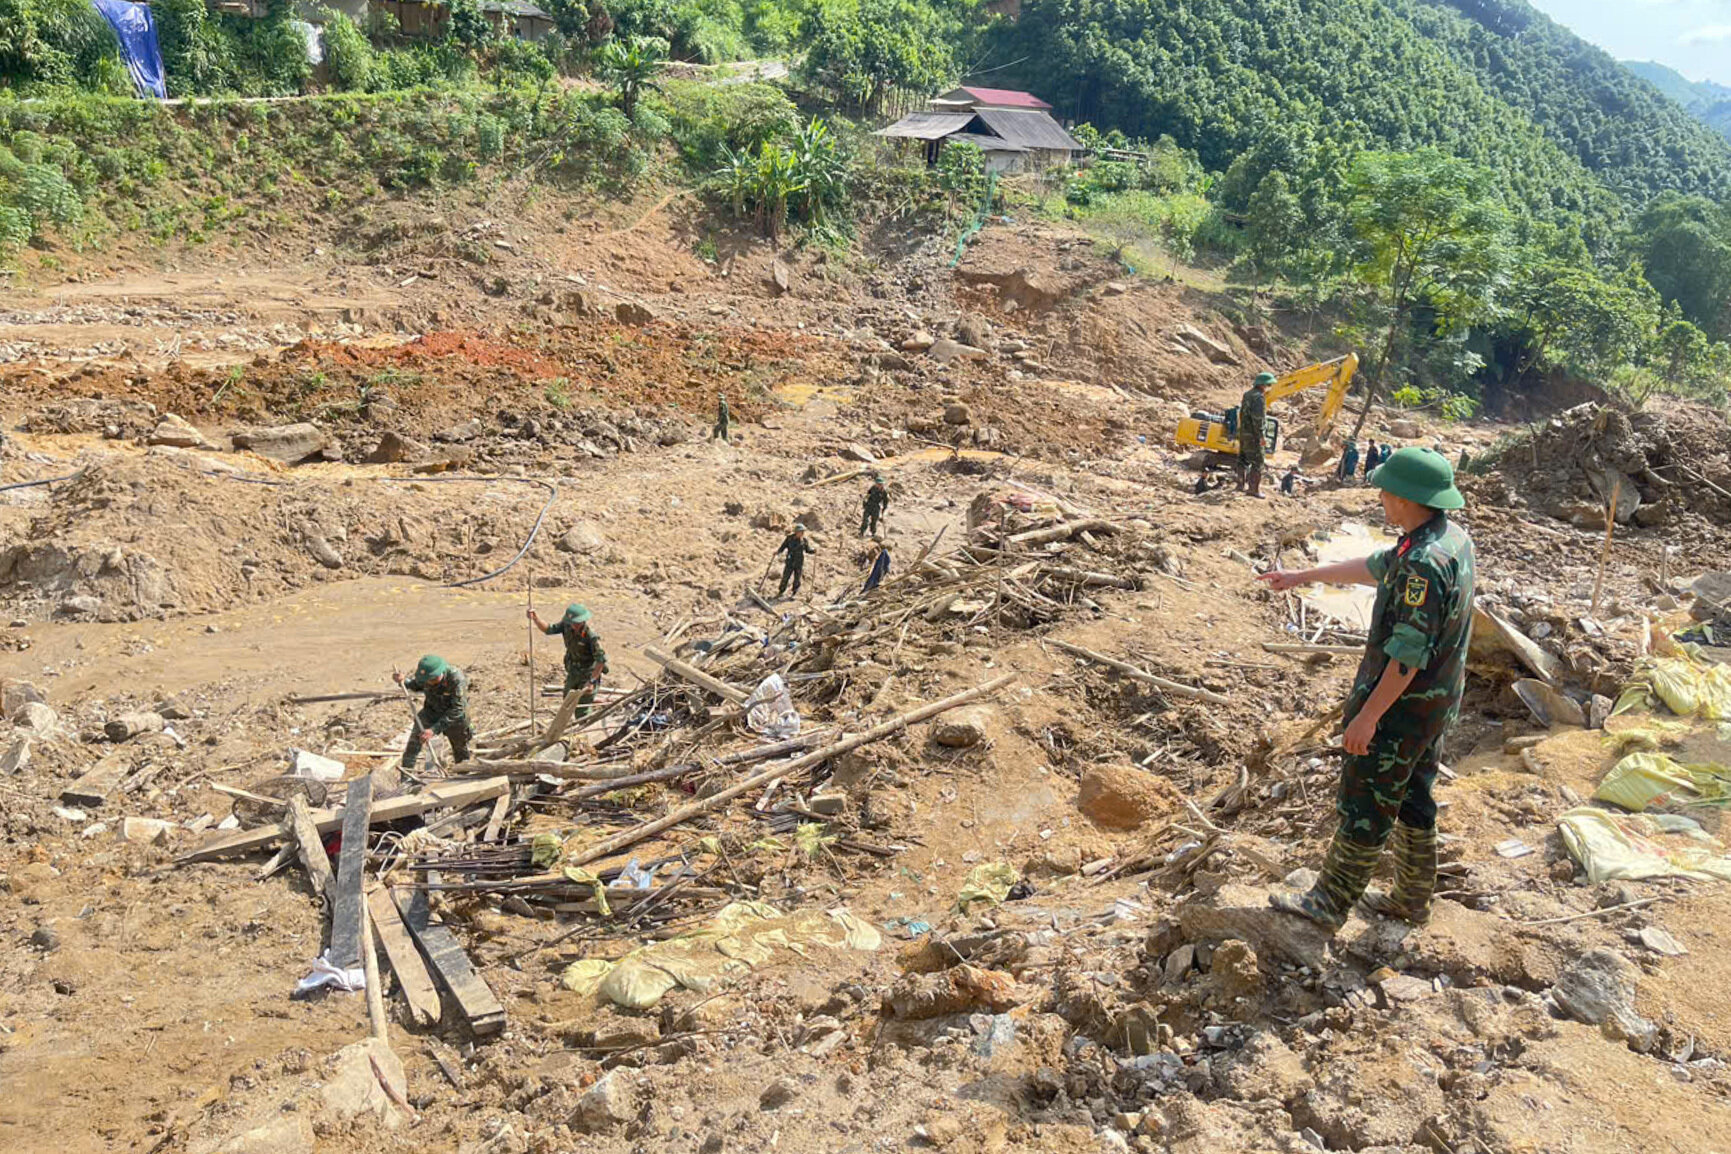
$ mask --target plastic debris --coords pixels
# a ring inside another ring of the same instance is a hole
[[[746,702],[748,728],[759,735],[784,740],[798,735],[803,721],[793,704],[791,692],[779,674],[772,674],[759,683]]]
[[[1675,656],[1649,656],[1638,664],[1634,675],[1617,700],[1612,716],[1636,710],[1650,711],[1659,703],[1680,717],[1699,716],[1708,720],[1731,719],[1731,667],[1703,664],[1684,652]]]
[[[1723,846],[1691,819],[1675,815],[1620,815],[1580,806],[1563,814],[1557,825],[1567,851],[1582,866],[1591,882],[1669,877],[1679,877],[1695,880],[1731,880],[1731,859],[1724,856]]]
[[[321,988],[330,987],[345,992],[359,992],[365,990],[365,972],[363,967],[345,968],[337,966],[329,960],[328,952],[316,958],[309,974],[298,981],[292,996],[303,997]]]
[[[969,873],[957,897],[956,910],[965,915],[974,903],[983,901],[996,906],[1007,900],[1012,889],[1020,880],[1019,871],[1005,862],[988,862],[975,866]]]
[[[1637,751],[1622,758],[1609,770],[1593,797],[1632,812],[1641,812],[1656,804],[1699,804],[1722,803],[1731,799],[1731,769],[1717,764],[1682,764],[1664,753]]]

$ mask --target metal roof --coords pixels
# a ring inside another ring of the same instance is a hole
[[[1029,151],[1027,147],[991,135],[964,133],[956,133],[944,138],[948,143],[968,143],[973,144],[988,152],[999,152],[1022,153]]]
[[[552,20],[551,15],[535,5],[524,0],[484,0],[480,5],[480,10],[490,12],[494,11],[507,13],[516,16]]]
[[[974,118],[974,113],[949,113],[915,112],[878,131],[874,135],[889,137],[934,140],[949,136],[967,127]]]
[[[1049,115],[1043,111],[979,108],[973,113],[993,133],[1007,141],[1034,149],[1070,151],[1080,151],[1084,148]]]
[[[1050,110],[1053,106],[1024,91],[967,86],[962,86],[945,93],[936,99],[946,101],[956,100],[958,94],[964,94],[967,98],[982,104],[1037,110]]]

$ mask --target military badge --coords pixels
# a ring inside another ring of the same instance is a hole
[[[1428,579],[1417,576],[1409,576],[1405,584],[1403,599],[1406,606],[1415,608],[1424,606],[1428,593]]]

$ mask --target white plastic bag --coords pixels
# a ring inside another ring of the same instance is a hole
[[[803,721],[794,706],[790,691],[779,674],[771,674],[758,685],[746,702],[748,728],[762,736],[779,739],[787,739],[798,735]]]

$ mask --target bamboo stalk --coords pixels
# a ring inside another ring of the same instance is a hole
[[[1214,704],[1230,704],[1230,699],[1224,696],[1202,688],[1182,684],[1149,673],[1134,666],[1077,645],[1054,640],[1052,644],[1061,650],[1105,666],[1133,679],[1154,686],[1174,695],[1204,700]]]

